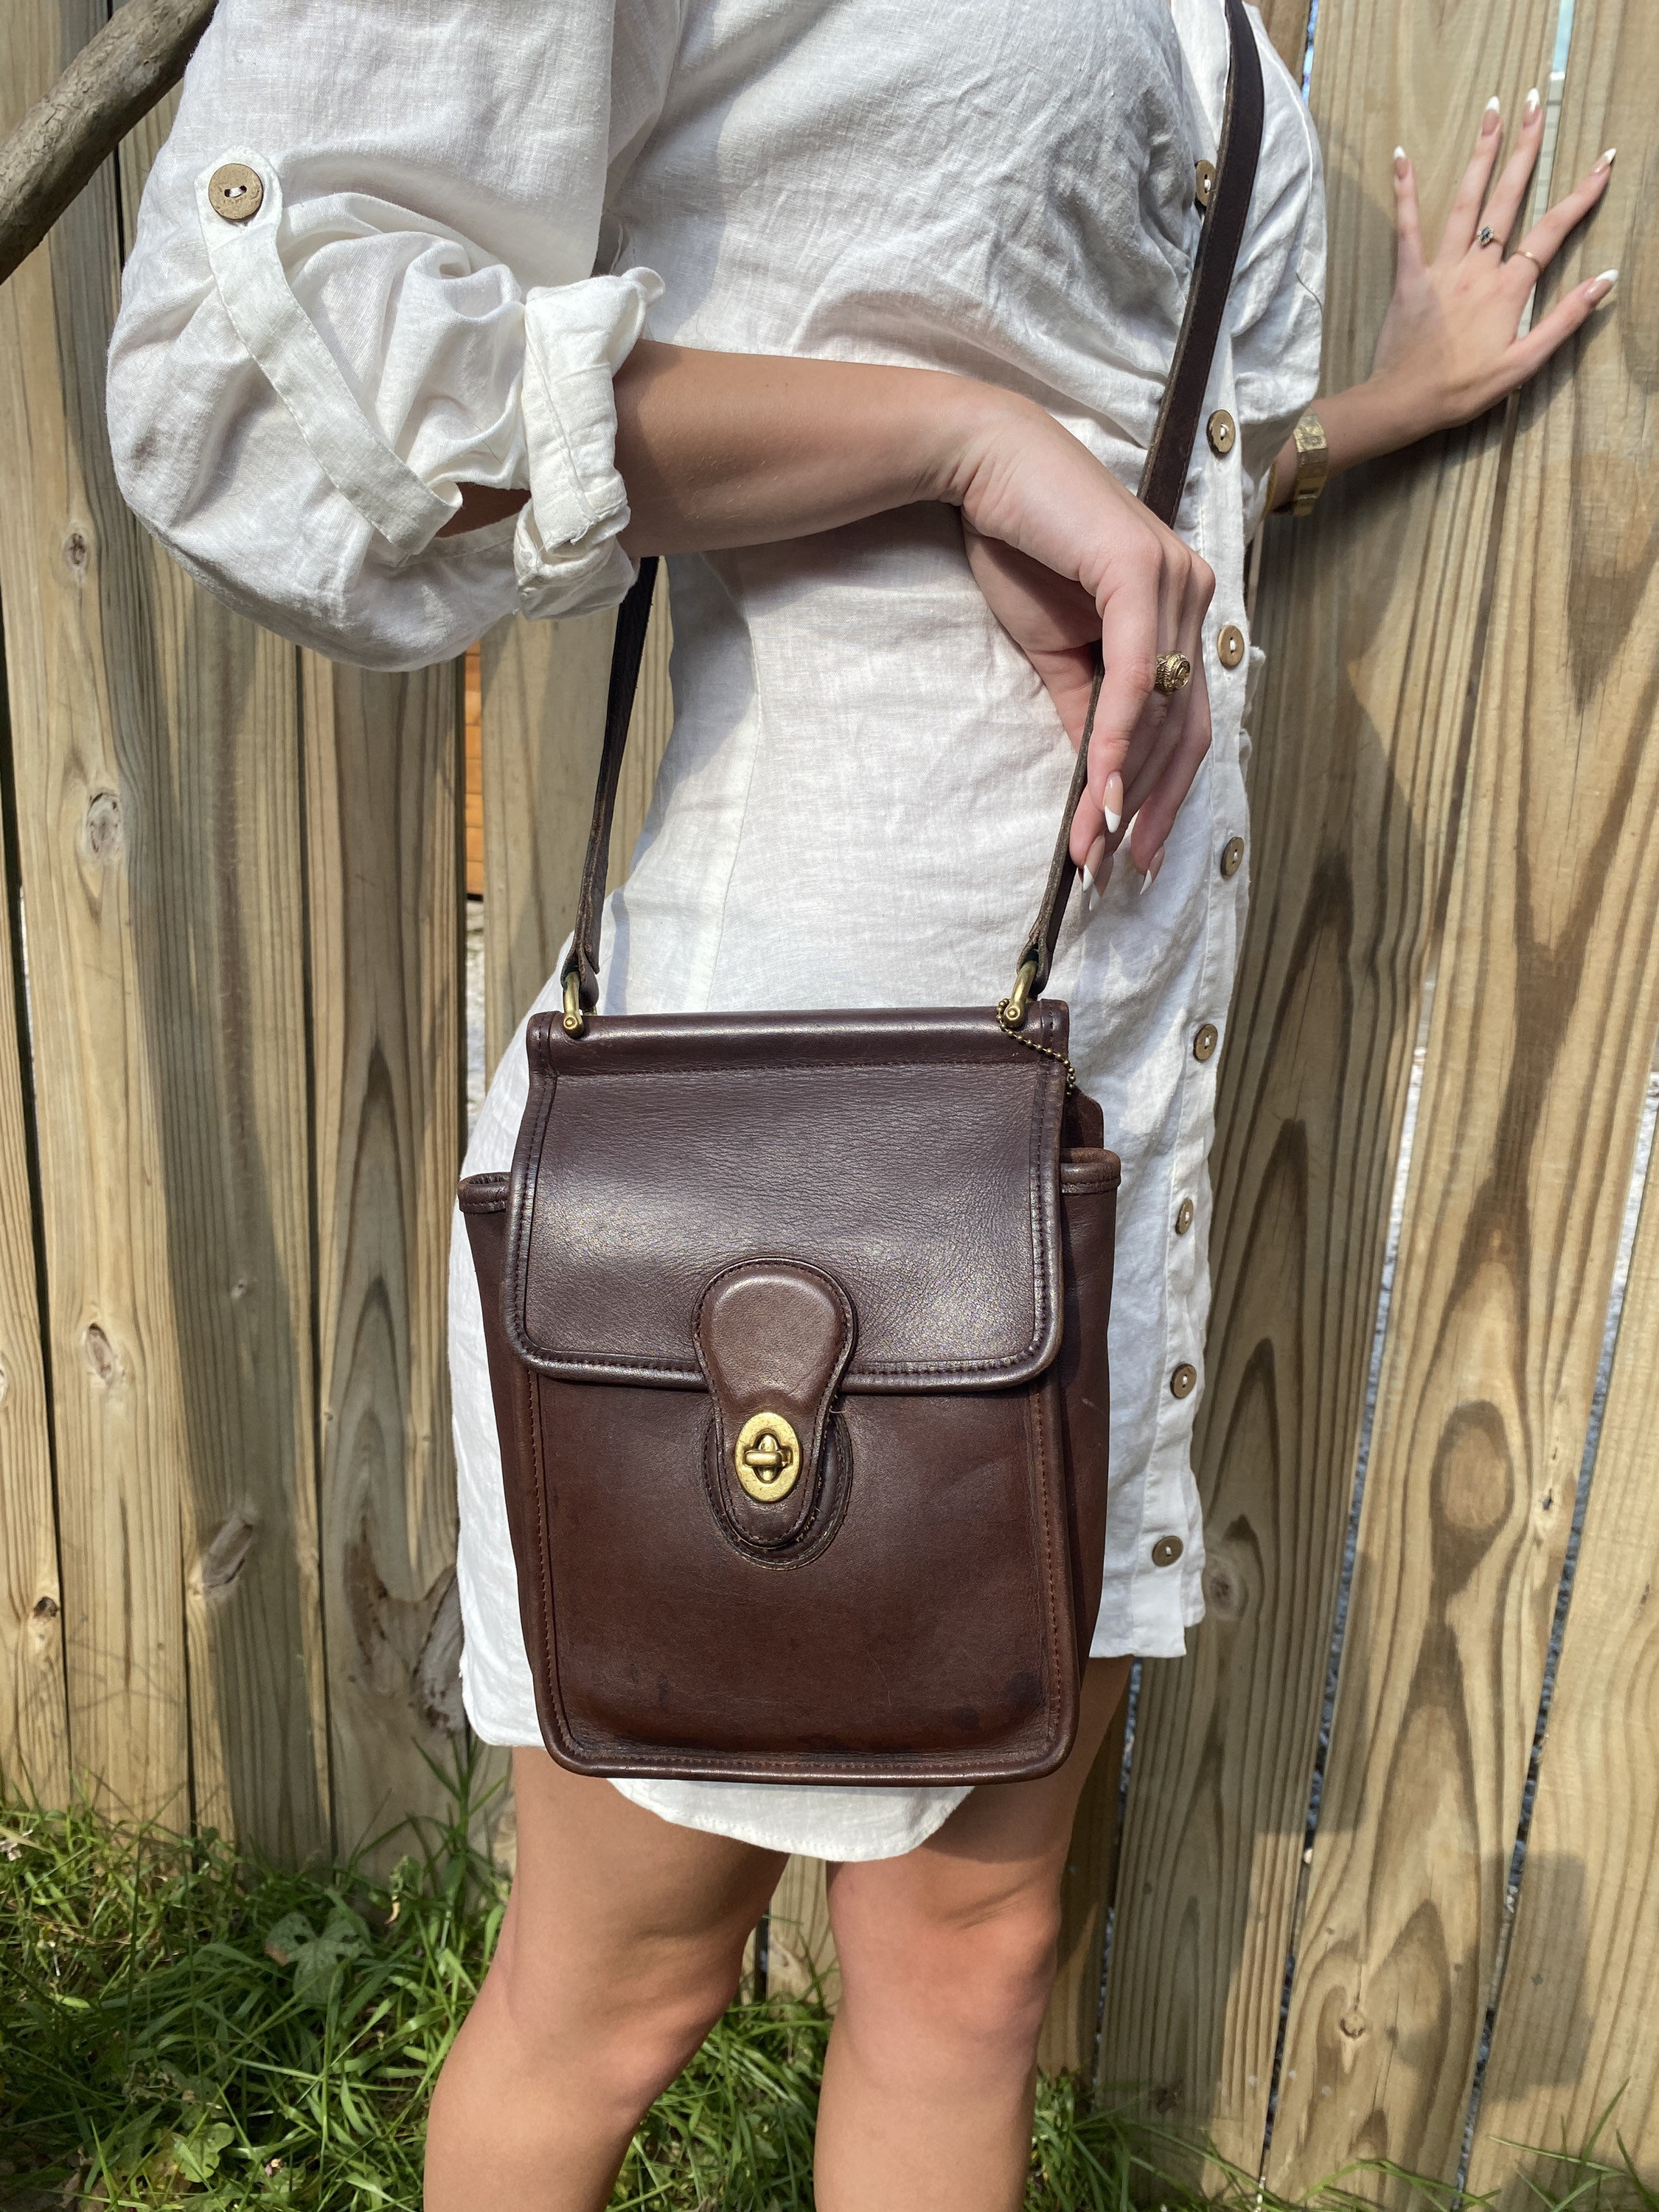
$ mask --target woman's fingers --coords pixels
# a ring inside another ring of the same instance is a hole
[[[1402,146],[1396,148],[1393,157],[1396,201],[1397,278],[1413,277],[1421,273],[1425,260],[1421,237],[1419,209],[1415,173]]]
[[[1460,258],[1473,243],[1487,188],[1501,144],[1501,117],[1498,100],[1495,94],[1484,111],[1474,150],[1455,198],[1443,232],[1438,258]]]
[[[1194,709],[1201,704],[1207,709],[1207,694],[1203,658],[1202,625],[1211,593],[1195,580],[1184,608],[1177,649],[1191,661],[1194,673],[1188,686],[1175,696],[1170,714],[1159,727],[1148,731],[1146,744],[1134,747],[1123,810],[1130,817],[1138,817],[1171,761],[1182,748]],[[1142,868],[1159,845],[1147,842],[1146,832],[1137,820],[1133,842],[1133,854]]]
[[[1610,149],[1601,155],[1584,179],[1547,212],[1525,234],[1516,252],[1523,251],[1540,266],[1547,267],[1559,252],[1573,228],[1598,204],[1608,185],[1616,149]]]
[[[1120,803],[1121,815],[1133,822],[1132,858],[1144,874],[1155,873],[1161,848],[1210,742],[1210,715],[1203,655],[1203,625],[1214,592],[1214,574],[1207,563],[1182,546],[1177,553],[1183,584],[1180,623],[1173,647],[1191,662],[1193,674],[1184,689],[1160,702],[1161,714],[1149,707],[1131,744]],[[1162,791],[1164,807],[1148,817],[1144,811],[1150,794]],[[1188,763],[1181,772],[1171,775],[1176,763]]]
[[[1506,361],[1510,374],[1508,389],[1514,389],[1534,374],[1567,338],[1577,331],[1613,290],[1619,271],[1610,270],[1573,288],[1513,344]]]
[[[1500,243],[1508,240],[1516,224],[1537,161],[1544,132],[1544,112],[1540,94],[1535,88],[1528,92],[1517,145],[1503,168],[1486,204],[1482,221]]]
[[[1112,775],[1123,775],[1131,740],[1154,693],[1164,589],[1164,564],[1149,562],[1124,564],[1101,611],[1102,680],[1090,742],[1088,783],[1073,821],[1069,848],[1073,860],[1084,865],[1096,839],[1105,833],[1105,788]]]
[[[1162,761],[1155,781],[1134,817],[1130,841],[1130,856],[1134,866],[1148,877],[1155,874],[1170,831],[1211,746],[1212,734],[1211,706],[1206,690],[1194,698],[1182,723],[1177,743]]]

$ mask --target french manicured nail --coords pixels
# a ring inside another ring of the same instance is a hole
[[[1160,848],[1146,872],[1140,888],[1140,896],[1144,896],[1160,872],[1164,858],[1164,848]]]
[[[1484,112],[1481,128],[1483,135],[1488,134],[1498,127],[1500,117],[1500,100],[1495,94],[1488,101]]]
[[[1106,780],[1103,795],[1103,809],[1108,834],[1115,835],[1121,824],[1121,813],[1124,795],[1122,779],[1120,773],[1114,771]]]
[[[1601,273],[1591,282],[1588,291],[1591,304],[1598,304],[1606,299],[1614,288],[1619,273],[1616,268]]]
[[[1536,116],[1541,106],[1540,93],[1535,86],[1528,92],[1524,106],[1524,117],[1528,122]]]
[[[1086,884],[1091,890],[1097,888],[1099,873],[1106,854],[1106,843],[1103,836],[1097,839],[1091,846],[1084,865],[1083,871]]]
[[[1599,158],[1595,167],[1597,171],[1609,171],[1616,159],[1617,147],[1609,147]]]
[[[1403,146],[1397,146],[1394,150],[1393,160],[1395,176],[1403,179],[1407,173],[1409,167],[1407,157]]]

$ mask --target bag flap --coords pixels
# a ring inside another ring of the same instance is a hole
[[[570,1379],[702,1386],[692,1334],[699,1299],[716,1273],[753,1260],[794,1260],[832,1275],[851,1297],[857,1335],[842,1386],[854,1392],[991,1388],[1029,1380],[1055,1357],[1062,1323],[1057,1170],[1065,1091],[1066,1006],[1045,1000],[1030,1010],[1023,1040],[1008,1036],[988,1011],[590,1018],[582,1037],[568,1037],[556,1015],[538,1015],[529,1026],[530,1092],[513,1170],[503,1317],[517,1355],[541,1371]]]

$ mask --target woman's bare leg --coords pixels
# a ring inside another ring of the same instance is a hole
[[[780,1855],[671,1824],[634,1805],[607,1783],[569,1775],[539,1750],[519,1750],[514,1756],[519,1865],[495,1958],[441,2074],[431,2108],[426,2160],[425,2212],[601,2212],[634,2129],[652,2100],[686,2063],[736,1990],[745,1940],[763,1911],[784,1862]]]
[[[1029,2161],[1036,2040],[1054,1978],[1060,1881],[1078,1798],[1128,1680],[1129,1659],[1090,1663],[1077,1747],[1060,1771],[1040,1782],[979,1788],[927,1843],[901,1858],[835,1867],[828,1893],[844,1991],[829,2047],[817,2131],[816,2182],[818,2212],[1018,2212]]]

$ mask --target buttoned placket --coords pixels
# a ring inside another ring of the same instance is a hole
[[[1186,1585],[1198,1570],[1202,1547],[1191,1542],[1183,1480],[1203,1375],[1201,1267],[1207,1269],[1206,1206],[1207,1162],[1214,1124],[1217,1078],[1242,921],[1246,827],[1238,741],[1249,661],[1245,622],[1240,463],[1231,350],[1224,343],[1212,376],[1210,408],[1194,458],[1199,489],[1192,541],[1217,569],[1217,592],[1205,623],[1204,652],[1215,736],[1207,772],[1201,778],[1207,821],[1205,949],[1198,988],[1186,1012],[1179,1127],[1173,1152],[1165,1233],[1165,1348],[1154,1438],[1144,1492],[1136,1593],[1137,1612],[1163,1617],[1172,1606],[1183,1616],[1196,1609],[1186,1602]]]

